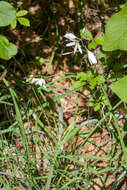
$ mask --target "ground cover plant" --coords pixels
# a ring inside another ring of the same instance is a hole
[[[126,61],[127,56],[126,35],[126,25],[127,3],[124,1],[75,1],[71,0],[65,1],[50,0],[24,1],[11,0],[13,1],[0,1],[0,112],[0,188],[3,190],[9,190],[13,189],[18,190],[51,190],[77,190],[81,189],[90,190],[114,190],[118,189],[123,190],[127,189],[127,116],[126,112],[127,108],[127,101],[126,94],[127,90]]]

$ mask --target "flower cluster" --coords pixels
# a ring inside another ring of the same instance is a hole
[[[40,86],[44,86],[42,87],[46,88],[46,83],[44,79],[40,78],[34,78],[31,80],[30,81],[31,84],[35,84]]]
[[[74,34],[70,33],[66,33],[64,36],[67,40],[68,41],[70,42],[66,44],[66,47],[69,47],[74,46],[74,54],[78,51],[82,54],[83,53],[81,47],[81,46],[78,39],[77,38]],[[69,53],[65,53],[64,55],[72,53],[73,52],[67,52]]]
[[[70,47],[74,46],[74,51],[73,52],[69,52],[62,54],[65,55],[73,53],[75,54],[78,50],[81,54],[83,53],[82,48],[79,42],[79,40],[74,34],[70,33],[66,33],[64,36],[69,43],[66,44],[66,47]],[[93,53],[91,51],[87,50],[88,59],[91,65],[96,64],[97,64],[97,60]]]

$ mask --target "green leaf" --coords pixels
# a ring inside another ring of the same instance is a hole
[[[109,86],[112,90],[115,94],[116,92],[116,94],[123,102],[127,103],[127,76],[124,77],[118,81],[113,84]]]
[[[82,81],[84,81],[88,79],[89,77],[89,75],[88,74],[83,72],[79,72],[78,74],[77,72],[77,78],[76,76],[77,81],[79,79]]]
[[[17,18],[20,24],[26,26],[30,26],[30,23],[28,19],[23,17],[19,18],[21,17]]]
[[[8,60],[13,57],[13,56],[17,54],[17,48],[14,44],[9,42],[7,38],[4,36],[0,35],[0,58],[5,59],[3,60]]]
[[[17,17],[21,17],[27,15],[28,11],[26,10],[21,10],[17,12],[16,15]]]
[[[104,37],[103,50],[106,51],[110,51],[119,49],[122,50],[127,50],[127,4],[125,4],[125,5],[121,11],[113,15],[109,20],[106,28],[106,32]]]
[[[94,106],[94,110],[95,112],[99,110],[100,110],[101,104],[100,103],[96,103]]]
[[[126,4],[124,4],[120,5],[119,6],[121,10],[125,5]]]
[[[97,82],[96,78],[94,78],[89,81],[90,89],[92,89],[92,90],[97,86]]]
[[[96,78],[97,84],[99,85],[105,82],[105,78],[101,75],[98,75]]]
[[[77,81],[73,83],[73,88],[74,88],[77,89],[75,88],[80,88],[84,86],[85,84],[85,82]]]
[[[104,52],[99,52],[97,55],[97,57],[99,60],[104,59],[106,59],[106,54],[102,53]]]
[[[104,41],[104,35],[99,37],[95,40],[95,43],[98,45],[103,45]]]
[[[11,23],[11,27],[14,29],[15,29],[17,24],[17,20],[15,20]]]
[[[91,108],[94,104],[94,98],[92,96],[89,100],[88,106],[89,105]]]
[[[93,40],[93,38],[92,33],[88,30],[84,28],[80,30],[80,34],[81,38],[89,41]]]
[[[44,58],[37,56],[35,57],[35,61],[36,59],[35,64],[42,66],[44,63]]]
[[[77,75],[76,79],[82,81],[87,81],[93,77],[93,74],[90,72],[86,73],[82,72],[78,72],[80,73],[77,73]]]
[[[94,49],[98,46],[97,45],[96,42],[91,42],[90,44],[89,42],[88,49],[91,49],[89,50]]]
[[[12,23],[16,18],[16,11],[14,7],[9,3],[4,1],[0,1],[0,27],[6,26]]]
[[[103,45],[104,41],[104,36],[101,36],[99,37],[94,41],[88,44],[88,47],[91,51],[91,49],[95,49],[97,46],[98,45]]]
[[[89,102],[88,104],[91,108],[94,104],[93,102]]]

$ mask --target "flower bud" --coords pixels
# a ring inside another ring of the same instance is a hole
[[[88,55],[88,59],[91,65],[93,64],[97,64],[97,60],[93,53],[91,51],[87,50]]]

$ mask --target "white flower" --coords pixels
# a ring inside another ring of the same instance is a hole
[[[68,41],[70,42],[66,44],[66,47],[69,47],[74,46],[74,55],[79,49],[79,51],[82,55],[83,52],[82,51],[81,44],[80,46],[79,41],[75,35],[71,33],[66,33],[64,36],[67,40]],[[66,53],[62,54],[65,55],[72,53],[73,52],[68,52]]]
[[[97,60],[93,53],[91,51],[87,50],[88,58],[89,61],[91,65],[93,64],[97,64]]]
[[[32,115],[35,120],[37,119],[37,116],[34,112]]]
[[[44,86],[42,87],[46,88],[46,83],[44,79],[38,78],[33,78],[30,82],[31,84],[35,84],[40,86]]]
[[[71,41],[75,40],[76,38],[77,37],[73,34],[71,33],[67,33],[63,36],[66,38]]]

